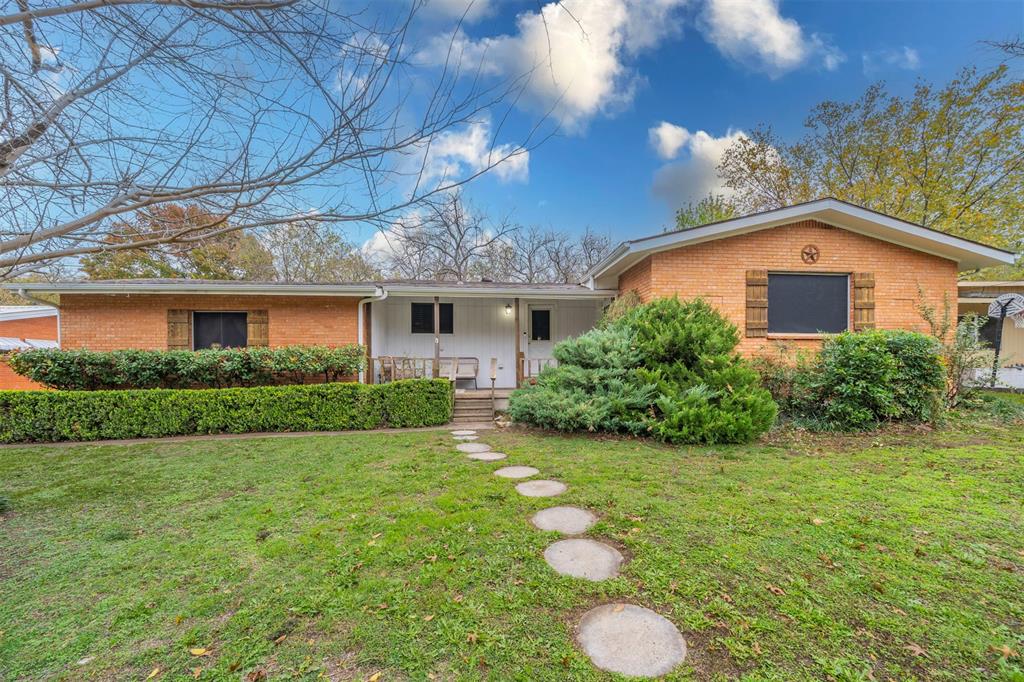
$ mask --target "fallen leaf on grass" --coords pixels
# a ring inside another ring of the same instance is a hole
[[[285,640],[287,636],[286,634],[282,634],[273,641],[274,644],[279,644]]]
[[[1002,658],[1017,658],[1021,656],[1017,651],[1004,644],[998,647],[991,644],[989,648],[991,652],[999,653]]]
[[[155,678],[160,672],[160,668],[158,667],[153,669],[145,679],[148,680]]]
[[[209,656],[211,653],[209,649],[203,648],[193,648],[189,650],[191,655],[196,657]]]
[[[381,672],[377,672],[372,675],[368,678],[367,682],[379,682],[377,681],[381,679]]]
[[[456,603],[460,603],[464,600],[464,596],[460,594],[455,594],[452,599]]]
[[[194,679],[198,679],[201,675],[202,671],[202,667],[197,667],[192,671],[192,675]]]
[[[475,643],[477,642],[479,638],[477,634],[472,632],[467,634],[467,642],[471,643]]]
[[[723,593],[722,592],[721,597],[726,603],[733,604],[734,602],[733,598],[727,593]]]
[[[819,526],[823,524],[824,522],[822,519],[818,518],[812,518],[810,522],[815,526]]]
[[[783,596],[786,594],[783,589],[774,585],[770,584],[766,587],[770,592],[778,596]]]
[[[752,650],[755,655],[759,656],[763,654],[761,647],[760,647],[758,642],[755,641],[752,645]]]
[[[423,621],[426,622],[433,620],[434,616],[435,615],[431,614],[423,617]]]
[[[903,647],[907,650],[912,653],[915,657],[926,656],[926,650],[919,645],[914,643],[911,643]]]
[[[262,682],[267,679],[267,674],[264,670],[260,669],[255,670],[251,671],[246,675],[247,682]]]

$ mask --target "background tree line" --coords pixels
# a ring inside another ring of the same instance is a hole
[[[93,253],[79,259],[80,272],[89,279],[162,278],[189,278],[297,282],[340,282],[403,279],[446,281],[500,281],[530,283],[546,282],[575,283],[610,250],[610,238],[587,230],[577,237],[562,231],[521,226],[507,218],[496,220],[470,205],[457,191],[429,199],[412,216],[388,228],[378,241],[379,248],[370,251],[345,239],[333,225],[312,219],[296,221],[261,231],[229,231],[195,243],[168,242],[145,248],[116,248]],[[134,242],[140,233],[153,234],[184,229],[190,222],[207,223],[218,219],[197,206],[167,205],[142,217],[117,224],[105,239],[111,245]]]

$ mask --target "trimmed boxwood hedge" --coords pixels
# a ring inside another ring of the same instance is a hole
[[[0,443],[74,441],[227,433],[343,430],[440,425],[450,421],[452,414],[451,382],[440,379],[414,379],[378,385],[350,383],[216,389],[165,389],[98,391],[0,391]]]

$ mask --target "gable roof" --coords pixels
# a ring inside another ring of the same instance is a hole
[[[594,286],[613,286],[619,274],[652,253],[749,233],[803,220],[814,220],[850,231],[955,261],[961,270],[1015,263],[1015,257],[1013,253],[902,220],[833,198],[825,198],[679,231],[623,242],[587,274]]]

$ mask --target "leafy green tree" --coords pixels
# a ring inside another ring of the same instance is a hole
[[[675,217],[675,230],[683,230],[729,219],[736,217],[738,213],[736,206],[722,194],[710,194],[696,202],[690,202],[685,206],[677,210]]]
[[[855,102],[826,101],[813,108],[805,124],[808,133],[793,144],[782,140],[767,127],[761,127],[734,143],[723,156],[719,171],[741,213],[756,212],[830,196],[962,237],[1018,251],[1024,247],[1024,82],[1004,64],[985,74],[968,67],[944,87],[920,82],[909,98],[890,94],[882,83],[874,84]]]
[[[79,265],[89,279],[163,278],[192,278],[226,280],[240,279],[267,280],[274,278],[272,256],[256,237],[244,232],[226,231],[194,241],[187,237],[192,232],[206,232],[221,219],[197,206],[165,205],[145,214],[137,214],[132,220],[120,223],[109,232],[105,240],[111,246],[157,239],[167,241],[146,248],[101,250],[80,259]],[[231,229],[225,222],[224,230]],[[171,234],[179,236],[172,240]]]

